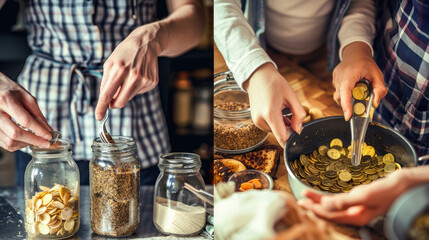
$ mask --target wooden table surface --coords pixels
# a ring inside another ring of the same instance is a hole
[[[332,85],[332,81],[331,74],[324,71],[326,65],[324,61],[315,62],[316,67],[314,67],[315,71],[311,72],[300,66],[282,53],[269,49],[267,52],[276,64],[280,72],[289,82],[297,94],[302,104],[312,108],[320,109],[325,116],[329,116],[342,115],[341,107],[333,100],[334,89]],[[292,194],[289,184],[284,159],[281,158],[277,172],[274,178],[274,189],[284,191]],[[363,228],[342,225],[327,221],[326,222],[341,235],[349,236],[344,239],[362,239],[359,233]],[[221,54],[215,44],[214,51],[214,73],[229,70]],[[372,228],[365,228],[362,230],[369,234],[371,240],[386,239],[380,232],[380,223],[376,223]],[[271,133],[266,143],[278,145],[277,141]]]

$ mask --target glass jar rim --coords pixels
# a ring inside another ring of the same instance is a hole
[[[97,151],[104,152],[125,152],[134,150],[135,152],[136,144],[132,137],[124,136],[118,136],[114,135],[116,136],[111,136],[114,141],[114,143],[106,143],[102,142],[100,138],[98,137],[93,140],[93,142],[92,146],[93,152]]]
[[[158,166],[161,170],[168,170],[166,169],[181,171],[186,171],[198,169],[201,167],[201,162],[200,157],[198,154],[182,152],[173,152],[171,153],[163,154],[159,157],[159,161]]]
[[[237,91],[247,95],[247,93],[242,89],[238,86],[234,79],[235,78],[227,78],[216,81],[214,84],[214,89],[213,94],[214,98],[216,98],[216,94],[221,92],[222,91]],[[231,119],[250,118],[251,116],[251,111],[250,107],[240,110],[232,111],[234,110],[225,110],[219,109],[214,107],[214,116],[217,117]]]
[[[65,139],[58,139],[53,145],[51,142],[51,146],[49,148],[45,148],[36,146],[30,146],[31,154],[32,155],[47,154],[51,155],[65,153],[71,153],[71,144],[69,140]]]

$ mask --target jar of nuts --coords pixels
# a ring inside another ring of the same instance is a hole
[[[32,151],[32,159],[26,168],[24,182],[25,180],[25,228],[30,238],[44,238],[57,239],[70,237],[76,233],[80,225],[79,212],[79,171],[77,165],[71,157],[71,146],[69,140],[59,139],[49,148],[30,147]]]
[[[225,72],[219,73],[214,76],[215,80],[214,87],[214,149],[220,152],[233,154],[237,154],[251,151],[261,145],[267,138],[268,134],[260,129],[252,122],[249,101],[247,93],[238,86],[233,77],[231,72]],[[220,76],[220,79],[216,81]]]
[[[136,152],[136,143],[131,137],[112,136],[114,143],[104,143],[98,138],[94,139],[92,147],[93,152],[93,156],[90,162],[90,195],[91,203],[90,207],[91,217],[91,227],[92,231],[100,235],[107,236],[126,236],[130,235],[136,231],[140,221],[139,217],[140,211],[139,203],[140,185],[140,162],[137,157]]]

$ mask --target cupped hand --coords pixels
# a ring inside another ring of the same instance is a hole
[[[345,120],[347,121],[351,118],[352,112],[351,100],[352,94],[352,90],[358,81],[363,78],[367,79],[372,84],[374,95],[373,107],[377,108],[381,100],[387,93],[387,89],[384,82],[383,74],[371,56],[371,50],[367,44],[362,42],[353,42],[345,47],[343,50],[343,59],[341,63],[337,65],[333,72],[333,84],[335,89],[334,98],[338,103],[340,103],[344,113]]]
[[[302,193],[308,199],[303,199],[298,202],[302,207],[313,212],[320,217],[333,221],[341,223],[362,226],[368,223],[377,217],[386,213],[396,198],[408,188],[410,182],[402,170],[393,173],[387,177],[376,181],[367,185],[361,185],[354,188],[348,193],[334,194],[321,194],[307,190]]]
[[[161,51],[161,47],[156,38],[159,30],[159,24],[155,22],[151,24],[145,25],[135,30],[123,41],[118,45],[103,65],[103,77],[101,82],[99,99],[95,110],[96,120],[102,120],[108,106],[112,108],[121,108],[137,94],[144,93],[154,88],[158,83],[158,57]]]
[[[35,98],[21,86],[4,75],[0,73],[0,146],[9,151],[15,151],[30,145],[48,148],[50,145],[49,140],[53,137],[50,133],[53,129],[48,124],[39,107]],[[31,132],[24,130],[23,128],[30,130]]]
[[[272,132],[280,145],[284,148],[291,133],[290,129],[300,134],[302,130],[302,123],[306,115],[306,113],[301,104],[295,92],[290,85],[271,63],[266,63],[257,69],[243,86],[246,90],[248,92],[251,110],[252,119],[256,126],[267,132]],[[289,127],[284,122],[289,120],[282,116],[282,110],[287,107],[290,109],[293,115],[291,119],[291,123]]]

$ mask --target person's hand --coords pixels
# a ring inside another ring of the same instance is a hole
[[[333,72],[333,83],[335,90],[334,99],[339,103],[340,103],[344,113],[345,120],[348,121],[352,115],[352,108],[351,104],[352,90],[358,81],[363,78],[367,79],[372,84],[374,95],[373,107],[377,108],[381,100],[387,93],[387,89],[385,85],[383,75],[379,68],[371,56],[371,50],[367,44],[362,42],[353,42],[345,47],[343,50],[343,59],[341,63],[337,65]]]
[[[137,94],[144,93],[154,88],[158,83],[158,57],[161,51],[160,43],[157,41],[156,36],[159,30],[159,24],[155,22],[151,24],[145,25],[133,31],[124,41],[119,44],[109,57],[104,64],[103,69],[104,74],[101,83],[99,99],[95,111],[96,120],[102,120],[108,106],[112,108],[121,108]]]
[[[53,129],[48,124],[39,107],[35,98],[21,86],[0,73],[0,147],[1,147],[9,151],[15,151],[30,145],[48,148],[50,145],[49,140],[53,137],[50,133]],[[21,128],[17,124],[34,132],[34,134]],[[12,117],[16,122],[12,121]]]
[[[282,114],[282,110],[287,107],[290,109],[293,114],[291,121],[291,128],[296,132],[300,134],[302,130],[302,123],[306,115],[306,113],[301,104],[296,94],[290,85],[276,69],[271,63],[266,63],[257,69],[247,81],[243,85],[244,89],[248,92],[251,110],[252,119],[256,126],[265,131],[268,132],[272,131],[279,144],[283,147],[285,146],[290,134],[289,127],[285,125],[285,120]]]
[[[332,194],[320,194],[312,191],[306,190],[302,194],[309,199],[303,199],[298,202],[300,206],[313,212],[320,217],[340,223],[362,226],[368,223],[377,217],[386,213],[396,198],[405,191],[415,184],[410,178],[407,170],[403,170],[394,172],[389,176],[367,185],[361,185],[354,188],[348,193]]]

